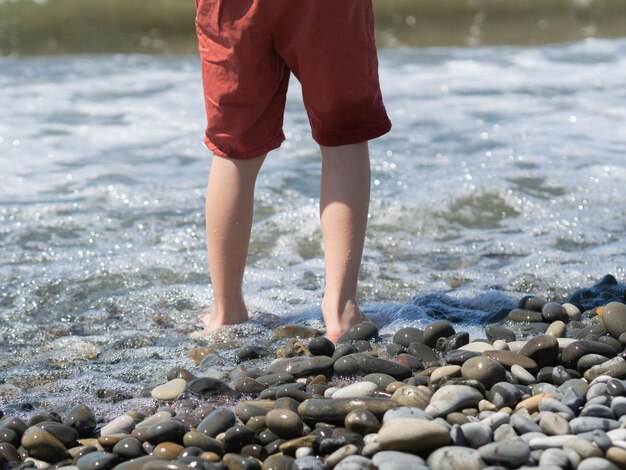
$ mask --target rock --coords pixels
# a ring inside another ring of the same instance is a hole
[[[182,439],[186,432],[185,426],[179,421],[175,419],[172,419],[167,421],[157,423],[146,429],[139,440],[143,442],[148,442],[153,445],[168,441],[173,442],[182,442]]]
[[[421,466],[426,465],[426,462],[420,457],[409,453],[396,451],[380,451],[373,456],[372,461],[378,468],[379,470],[387,468],[391,470],[411,469]]]
[[[57,422],[51,421],[42,421],[44,422],[39,422],[37,426],[56,437],[67,449],[77,445],[78,432],[75,429]],[[12,431],[5,428],[8,431]]]
[[[285,373],[290,374],[295,377],[299,377],[318,374],[326,371],[331,368],[332,368],[334,360],[330,357],[324,356],[314,356],[310,357],[298,357],[279,360],[271,364],[269,371],[272,373]]]
[[[495,324],[493,325],[487,325],[485,328],[485,333],[489,341],[494,342],[497,340],[502,340],[508,343],[516,340],[516,336],[513,331],[501,325]]]
[[[477,352],[458,349],[460,350],[451,351],[446,357],[446,362],[451,365],[458,365],[460,366],[470,358],[480,356],[481,354]]]
[[[377,336],[378,334],[378,329],[375,324],[370,321],[365,321],[352,326],[348,331],[341,335],[337,342],[342,343],[353,341],[364,340],[368,340]]]
[[[235,394],[234,390],[222,381],[212,377],[200,377],[189,382],[187,386],[187,391],[206,397],[222,396]]]
[[[158,461],[157,457],[150,455],[138,458],[119,464],[115,468],[115,470],[143,470],[149,463],[153,462]]]
[[[547,398],[552,397],[552,395],[547,393],[541,393],[536,395],[535,395],[524,400],[520,402],[516,405],[515,410],[518,410],[522,408],[526,409],[530,413],[536,412],[540,404],[543,400]]]
[[[255,433],[250,429],[240,424],[235,424],[235,425],[226,430],[223,435],[223,441],[224,451],[226,454],[233,453],[241,454],[242,448],[247,445],[255,443]]]
[[[49,462],[57,462],[65,459],[69,457],[66,449],[62,442],[60,441],[50,433],[37,426],[32,426],[26,430],[22,436],[21,441],[22,446],[26,449],[31,457]]]
[[[393,343],[406,347],[412,342],[423,343],[423,331],[417,328],[410,327],[406,327],[401,329],[396,332],[393,338]]]
[[[523,440],[514,440],[508,441],[496,442],[484,445],[478,450],[482,459],[489,465],[501,465],[507,467],[518,467],[526,463],[530,456],[530,448]]]
[[[461,369],[461,373],[464,379],[469,380],[476,380],[489,388],[496,383],[504,380],[506,376],[506,372],[503,366],[495,360],[485,356],[479,356],[468,360],[464,363]]]
[[[339,389],[332,394],[332,398],[359,398],[366,397],[379,387],[375,384],[371,382],[363,381],[362,382],[358,382]]]
[[[236,352],[237,362],[243,362],[259,358],[267,355],[268,351],[264,347],[260,346],[248,345],[241,348]]]
[[[473,341],[466,345],[459,348],[460,350],[467,351],[482,353],[486,351],[490,351],[493,350],[493,345],[489,343],[482,341]]]
[[[409,407],[403,406],[397,408],[391,409],[384,413],[383,419],[383,423],[396,419],[404,418],[411,419],[431,420],[433,418],[422,409],[415,407]]]
[[[439,383],[443,379],[452,378],[461,376],[461,366],[457,365],[449,365],[445,366],[439,367],[432,372],[430,379],[431,384]]]
[[[321,460],[316,457],[312,456],[307,456],[298,458],[294,461],[292,465],[291,470],[326,470],[326,467]]]
[[[267,457],[263,463],[262,470],[290,470],[295,460],[293,457],[281,454],[274,454]]]
[[[541,458],[540,456],[539,463],[540,467],[549,467],[554,466],[558,468],[567,468],[570,466],[570,462],[566,452],[561,449],[551,448],[553,449],[547,449],[541,453]]]
[[[621,379],[626,378],[626,362],[623,357],[618,356],[603,363],[592,367],[584,373],[584,378],[590,382],[602,375],[606,375],[614,378]]]
[[[125,459],[130,459],[137,458],[143,456],[147,453],[145,449],[137,439],[133,437],[128,437],[120,441],[113,447],[112,452],[117,455]]]
[[[613,429],[617,429],[619,426],[619,421],[593,417],[579,417],[572,419],[569,423],[573,433],[579,434],[596,430],[609,431]]]
[[[85,455],[78,459],[76,463],[79,470],[106,470],[111,469],[119,463],[120,459],[116,454],[105,452],[93,452]]]
[[[183,444],[187,447],[197,447],[207,452],[211,452],[220,455],[224,453],[223,444],[216,439],[198,431],[188,431],[183,437]]]
[[[374,357],[364,353],[356,353],[343,357],[335,363],[334,368],[337,373],[349,373],[349,369],[345,369],[341,367],[340,362],[345,362],[354,361],[348,366],[353,369],[360,374],[385,373],[397,379],[402,380],[411,376],[412,372],[410,368],[401,365],[394,362]]]
[[[542,322],[543,318],[542,313],[526,309],[513,309],[508,315],[508,319],[515,322]]]
[[[570,429],[568,421],[563,418],[557,414],[552,412],[541,412],[540,417],[539,424],[543,432],[548,435],[566,435],[570,434]]]
[[[558,341],[553,336],[545,335],[540,335],[529,340],[519,353],[524,356],[529,357],[537,363],[538,367],[542,367],[554,364],[557,358],[559,350]]]
[[[311,328],[305,326],[292,324],[287,325],[282,325],[278,327],[273,330],[274,335],[279,338],[297,338],[306,339],[324,335],[323,333],[317,329]]]
[[[381,424],[378,418],[369,411],[357,409],[358,410],[353,410],[345,417],[344,424],[345,428],[351,431],[356,432],[364,436],[364,435],[377,432],[380,428]]]
[[[541,310],[544,321],[549,322],[568,320],[569,318],[566,311],[560,303],[554,302],[549,302],[544,304]]]
[[[491,427],[481,422],[469,422],[471,423],[462,424],[460,428],[466,440],[466,446],[476,449],[492,441],[493,435]]]
[[[432,396],[432,392],[427,387],[421,386],[415,386],[405,385],[397,389],[393,394],[391,398],[401,406],[409,407],[426,408]]]
[[[268,428],[279,436],[284,439],[293,439],[302,435],[304,424],[296,412],[285,409],[275,409],[269,411],[266,416],[266,423]]]
[[[488,397],[498,410],[504,407],[514,407],[521,399],[523,394],[522,390],[514,385],[504,381],[502,381],[492,386],[488,393]]]
[[[130,433],[135,426],[135,420],[130,416],[125,414],[118,417],[114,419],[106,425],[100,429],[100,435],[103,436],[115,434],[120,433]]]
[[[610,302],[603,308],[602,315],[602,322],[607,331],[615,338],[619,338],[621,334],[626,332],[626,305],[620,302]]]
[[[343,424],[346,416],[354,409],[365,409],[369,411],[381,420],[386,411],[398,407],[398,403],[393,400],[386,398],[358,398],[356,399],[308,399],[301,403],[298,408],[298,414],[304,421],[317,422],[323,422],[331,424]]]
[[[234,390],[240,393],[250,395],[258,395],[263,392],[267,387],[250,377],[244,376],[237,379],[234,384]]]
[[[184,450],[184,447],[178,444],[171,442],[161,442],[156,446],[152,452],[152,455],[156,456],[158,459],[163,460],[169,461],[177,459],[181,455]]]
[[[516,364],[511,366],[511,372],[513,375],[520,383],[528,385],[537,382],[534,376],[524,368]]]
[[[184,392],[187,386],[187,382],[183,379],[177,378],[158,386],[154,388],[151,392],[152,398],[156,400],[169,401],[175,400],[180,394]]]
[[[91,436],[96,425],[96,418],[93,412],[85,404],[80,404],[71,408],[63,419],[63,424],[71,427],[77,430],[80,437],[89,437]]]
[[[380,390],[385,390],[388,385],[397,380],[391,376],[387,374],[379,373],[371,373],[373,374],[368,374],[363,377],[364,381],[375,383]]]
[[[318,356],[325,356],[332,357],[335,351],[335,344],[327,338],[323,336],[319,336],[310,340],[308,347],[311,355]]]
[[[497,361],[507,368],[511,368],[513,365],[517,365],[529,370],[537,370],[537,364],[534,360],[516,352],[510,351],[500,351],[492,350],[483,352],[484,356],[491,358]]]
[[[431,421],[414,419],[397,419],[384,423],[378,434],[381,447],[384,450],[391,450],[402,451],[424,455],[427,455],[434,450],[440,447],[447,445],[450,441],[448,429],[440,424]]]
[[[619,447],[610,447],[606,452],[605,457],[612,463],[621,469],[626,468],[626,449]]]
[[[476,407],[479,401],[483,398],[482,394],[475,389],[465,385],[448,385],[441,388],[434,393],[430,401],[430,404],[426,407],[425,411],[433,417],[444,416],[452,412],[471,407]]]
[[[407,352],[424,362],[434,362],[439,360],[439,356],[437,354],[432,348],[425,344],[418,342],[413,342],[408,345]]]
[[[566,324],[562,321],[558,320],[550,324],[548,328],[545,333],[547,336],[551,336],[556,338],[563,337],[565,334],[567,329]]]
[[[619,470],[619,467],[615,465],[609,461],[603,458],[593,457],[594,458],[585,459],[578,465],[577,470]]]
[[[593,341],[581,340],[570,344],[564,348],[561,354],[561,360],[566,367],[575,365],[582,356],[589,354],[599,354],[608,358],[615,357],[616,351],[611,346],[601,343]]]
[[[227,408],[219,408],[212,412],[205,418],[200,423],[197,428],[197,431],[210,437],[214,437],[223,432],[235,424],[236,418],[234,412]]]
[[[445,321],[435,321],[430,324],[425,328],[423,336],[423,343],[432,348],[434,348],[438,339],[441,338],[446,338],[456,333],[453,327],[449,322]]]
[[[453,470],[457,469],[468,470],[479,470],[485,468],[486,464],[482,459],[479,452],[476,450],[463,447],[451,446],[447,446],[438,449],[429,456],[427,461],[428,465],[431,470]]]

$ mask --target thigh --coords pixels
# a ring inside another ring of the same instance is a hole
[[[371,139],[388,132],[391,126],[384,107],[379,83],[377,54],[374,33],[374,18],[371,0],[281,0],[292,3],[279,18],[275,31],[275,46],[279,54],[302,83],[303,96],[315,140],[322,145],[331,146],[349,144]]]
[[[283,139],[282,126],[289,72],[288,68],[273,49],[271,27],[266,9],[259,7],[259,0],[196,0],[197,11],[196,25],[202,68],[203,86],[207,118],[205,144],[218,155],[236,158],[252,158],[257,157],[280,145]]]

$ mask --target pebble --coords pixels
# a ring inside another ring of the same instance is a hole
[[[319,422],[323,422],[331,424],[343,424],[346,416],[354,409],[359,408],[368,410],[380,420],[387,410],[398,407],[398,403],[393,400],[386,398],[359,398],[357,399],[308,399],[301,403],[298,408],[298,414],[304,421]]]
[[[270,366],[269,371],[272,373],[286,373],[295,377],[299,377],[316,374],[324,372],[333,366],[333,360],[331,357],[323,356],[302,356],[299,357],[284,359],[276,361]]]
[[[236,421],[236,417],[234,412],[227,408],[220,408],[210,413],[207,417],[203,419],[197,427],[197,431],[211,437],[215,437],[220,433],[225,431],[229,428],[234,425]]]
[[[30,456],[34,458],[51,462],[56,462],[70,457],[66,449],[62,442],[60,441],[50,433],[37,426],[32,426],[25,431],[21,438],[21,444],[28,452]]]
[[[507,467],[518,467],[526,463],[530,456],[530,447],[523,440],[513,440],[509,441],[496,442],[484,445],[478,450],[481,457],[488,465],[501,465]]]
[[[603,308],[602,319],[603,324],[607,331],[615,338],[619,338],[621,334],[626,333],[626,304],[619,302],[610,302]]]
[[[70,409],[63,419],[63,424],[71,427],[77,430],[80,437],[90,437],[96,426],[96,417],[89,407],[83,404],[78,404]]]
[[[269,429],[283,439],[290,439],[302,436],[304,424],[298,414],[290,410],[284,409],[275,409],[268,412],[266,416],[266,424]]]
[[[376,391],[378,387],[375,383],[366,381],[361,381],[363,382],[358,382],[339,389],[332,394],[332,398],[359,398],[366,397],[371,394],[375,389]]]
[[[453,446],[448,446],[437,449],[429,456],[427,461],[428,467],[432,470],[448,470],[452,469],[475,470],[484,469],[486,465],[481,456],[479,451],[469,448]]]
[[[356,409],[347,414],[344,421],[345,428],[351,431],[359,433],[357,434],[365,435],[377,432],[380,428],[381,424],[379,419],[373,414],[367,410]]]
[[[408,347],[410,343],[414,342],[423,343],[423,330],[417,328],[411,327],[406,327],[399,330],[394,334],[392,342],[404,347]]]
[[[164,384],[158,386],[154,388],[151,392],[152,398],[156,400],[169,401],[175,400],[180,394],[184,392],[187,386],[187,381],[181,378],[176,378]]]
[[[120,433],[130,433],[135,426],[135,420],[131,416],[127,415],[122,415],[112,420],[110,423],[109,423],[100,429],[100,435],[103,436],[115,434]]]
[[[429,405],[424,410],[433,417],[444,416],[452,412],[466,408],[475,407],[483,398],[482,394],[475,389],[465,385],[450,385],[441,388],[435,392],[431,398]]]
[[[456,333],[454,328],[449,322],[445,321],[436,321],[429,324],[425,329],[423,334],[423,338],[422,342],[428,346],[434,348],[439,338],[448,338]]]
[[[321,331],[316,329],[300,325],[289,324],[287,325],[282,325],[274,329],[273,332],[274,336],[281,338],[299,338],[306,339],[324,335]]]
[[[480,356],[469,359],[465,362],[461,369],[461,373],[464,379],[469,380],[475,380],[483,384],[485,387],[490,388],[496,383],[504,380],[506,376],[506,372],[503,366],[497,361],[486,356]]]
[[[529,370],[533,370],[537,369],[537,363],[532,359],[514,351],[486,351],[482,354],[497,361],[507,368],[511,368],[513,365],[517,365]]]
[[[382,449],[387,450],[393,450],[421,454],[427,454],[440,447],[447,445],[450,441],[450,437],[448,428],[442,425],[431,421],[415,419],[396,419],[384,423],[379,432],[379,441]]]
[[[342,335],[340,337],[337,342],[339,343],[352,342],[362,340],[368,340],[373,338],[378,335],[378,329],[375,324],[370,321],[365,321],[355,325]]]
[[[558,341],[553,336],[547,335],[541,335],[530,339],[519,352],[522,355],[528,357],[537,363],[537,367],[542,367],[555,364],[559,351]]]

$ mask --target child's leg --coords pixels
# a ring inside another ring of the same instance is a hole
[[[211,167],[208,183],[206,201],[206,224],[208,255],[214,299],[210,314],[205,315],[203,319],[206,331],[212,331],[224,325],[244,322],[249,318],[242,294],[242,284],[250,237],[253,214],[254,190],[257,175],[266,155],[264,155],[253,159],[230,159],[214,156]]]
[[[356,298],[358,276],[363,250],[370,196],[370,170],[368,146],[367,141],[356,144],[333,147],[321,146],[322,160],[322,173],[320,203],[320,212],[325,253],[326,281],[324,297],[322,303],[322,311],[327,330],[327,337],[334,342],[349,328],[365,319],[358,307]]]

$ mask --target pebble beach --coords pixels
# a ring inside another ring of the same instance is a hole
[[[406,327],[382,336],[377,325],[368,321],[355,326],[333,344],[318,329],[300,324],[281,324],[274,329],[272,346],[260,346],[193,335],[186,354],[197,367],[168,369],[166,380],[142,391],[151,404],[105,420],[84,404],[78,403],[67,409],[42,409],[9,403],[0,416],[0,464],[3,468],[108,469],[197,469],[352,470],[528,468],[597,470],[626,468],[626,321],[625,286],[608,274],[591,287],[578,290],[558,303],[533,295],[522,296],[501,322],[488,324],[475,339],[451,322],[436,319],[422,328]],[[230,357],[230,366],[226,373],[212,367],[216,354]]]

